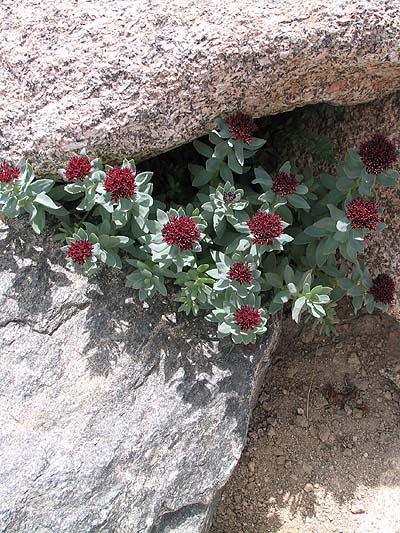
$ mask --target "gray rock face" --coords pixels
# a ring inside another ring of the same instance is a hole
[[[215,500],[239,458],[245,440],[251,407],[278,336],[279,325],[272,323],[261,348],[235,347],[230,343],[216,341],[214,327],[199,319],[180,322],[171,310],[171,302],[155,300],[145,309],[123,285],[123,276],[104,271],[96,281],[90,281],[66,270],[59,252],[53,246],[49,235],[35,237],[22,220],[9,228],[2,224],[0,235],[1,306],[0,337],[0,531],[10,533],[168,532],[187,533],[207,531]]]
[[[120,159],[126,155],[141,158],[169,149],[201,135],[219,114],[239,109],[258,117],[276,113],[312,103],[356,104],[373,100],[400,88],[400,4],[393,0],[265,0],[218,1],[200,0],[115,0],[111,3],[100,0],[65,0],[61,4],[52,0],[2,0],[0,7],[0,93],[3,99],[0,108],[0,157],[29,156],[42,170],[53,169],[73,151],[84,147],[107,158]]]

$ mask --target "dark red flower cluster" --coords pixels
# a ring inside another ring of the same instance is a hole
[[[259,310],[251,306],[247,305],[243,305],[235,311],[234,315],[236,324],[239,325],[242,331],[247,331],[255,328],[259,324],[260,320],[260,314]]]
[[[252,272],[250,266],[242,261],[233,264],[233,265],[230,269],[227,274],[228,278],[232,280],[236,280],[239,284],[243,284],[250,285],[253,279]]]
[[[83,156],[77,156],[71,158],[68,162],[65,171],[65,175],[67,180],[71,181],[75,179],[84,180],[86,176],[90,173],[91,168],[91,164],[87,157]]]
[[[136,189],[135,174],[130,167],[122,167],[116,166],[107,171],[107,173],[104,182],[104,187],[107,192],[111,192],[112,200],[117,201],[121,198],[129,198],[136,193]]]
[[[200,231],[193,218],[185,215],[177,216],[173,215],[170,219],[162,228],[162,234],[164,241],[171,245],[177,245],[181,251],[188,250],[192,250],[193,246],[200,238]]]
[[[365,200],[362,198],[356,198],[348,204],[346,214],[347,218],[351,221],[352,228],[367,228],[372,230],[376,229],[376,226],[380,219],[378,212],[378,207],[374,201],[375,200]]]
[[[13,165],[9,165],[9,164],[5,162],[0,165],[0,181],[6,183],[8,183],[18,178],[19,174],[19,169]]]
[[[223,199],[225,203],[229,205],[230,204],[236,199],[236,193],[232,192],[224,192],[223,195]]]
[[[78,264],[83,265],[87,257],[91,257],[93,254],[93,245],[86,239],[77,241],[71,243],[68,247],[67,257],[71,258],[73,262]]]
[[[377,134],[368,141],[361,144],[359,151],[360,156],[366,168],[368,173],[377,175],[389,168],[395,163],[397,158],[395,145],[385,137],[383,135]]]
[[[281,172],[271,177],[273,183],[272,187],[272,191],[282,196],[285,196],[294,192],[296,188],[299,183],[295,176],[292,175],[285,172]]]
[[[245,114],[241,112],[238,112],[233,114],[226,118],[226,122],[229,126],[229,131],[232,135],[232,140],[242,139],[243,143],[249,144],[251,140],[252,134],[257,128],[256,124],[254,122],[250,116]]]
[[[373,295],[375,300],[382,303],[387,304],[391,304],[393,301],[396,288],[394,281],[389,275],[383,273],[378,275],[373,281],[373,285],[369,291]]]
[[[266,244],[271,245],[274,238],[279,237],[283,231],[282,220],[280,216],[272,213],[268,213],[261,210],[258,210],[252,218],[246,222],[253,236],[253,243],[262,245]]]

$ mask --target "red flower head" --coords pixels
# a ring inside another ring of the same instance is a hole
[[[130,198],[136,191],[135,174],[130,167],[120,167],[116,166],[107,171],[107,173],[104,182],[104,187],[107,192],[111,192],[112,199],[117,202],[119,198]]]
[[[378,207],[373,200],[365,200],[361,198],[356,198],[349,203],[347,207],[346,216],[351,222],[352,228],[367,228],[372,230],[376,229],[376,226],[380,219],[378,212]]]
[[[236,193],[232,192],[224,192],[223,195],[223,199],[225,203],[229,205],[230,204],[236,199]]]
[[[83,156],[72,157],[68,162],[65,172],[66,179],[70,181],[77,179],[83,181],[90,172],[91,168],[91,164],[87,157]]]
[[[232,135],[232,140],[242,139],[243,143],[249,144],[251,140],[252,134],[257,128],[256,124],[254,122],[250,116],[240,112],[238,112],[231,115],[224,120],[229,126],[229,131]]]
[[[281,172],[271,177],[273,183],[272,187],[272,191],[282,196],[285,196],[294,192],[296,188],[299,183],[297,179],[292,175],[285,172]]]
[[[242,261],[233,264],[229,271],[227,275],[230,280],[236,280],[240,285],[244,284],[248,285],[252,283],[253,278],[252,274],[251,269],[248,264],[247,264]]]
[[[193,218],[185,215],[179,216],[173,215],[170,219],[162,228],[162,235],[164,241],[171,245],[177,245],[181,251],[188,250],[192,250],[193,246],[200,238],[200,231]]]
[[[5,162],[0,165],[0,181],[6,183],[8,183],[18,178],[19,174],[19,169],[13,165],[9,165],[9,164]]]
[[[259,324],[260,320],[260,314],[259,310],[251,306],[247,305],[243,305],[235,311],[234,316],[236,324],[239,325],[242,331],[247,331],[255,328]]]
[[[385,274],[379,274],[373,281],[373,285],[369,291],[373,295],[375,300],[382,303],[387,304],[391,304],[393,301],[396,288],[393,279],[389,275]]]
[[[368,173],[377,175],[389,168],[395,163],[397,158],[395,145],[385,137],[383,135],[377,134],[368,141],[361,144],[359,151],[360,156],[366,168]]]
[[[282,220],[280,216],[272,213],[268,213],[261,210],[258,210],[252,218],[246,222],[253,236],[252,242],[255,244],[272,244],[273,239],[280,236],[283,231]]]
[[[93,256],[93,245],[87,240],[78,240],[80,241],[75,241],[71,243],[68,247],[67,257],[71,258],[73,262],[78,264],[83,265],[85,261],[85,258]]]

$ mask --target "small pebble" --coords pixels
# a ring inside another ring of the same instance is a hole
[[[361,362],[357,354],[358,353],[352,352],[349,357],[348,359],[348,363],[351,368],[358,372],[361,368]]]
[[[311,475],[313,470],[313,467],[310,465],[304,464],[302,467],[302,471],[303,471],[305,475]]]
[[[304,487],[303,490],[308,493],[312,492],[314,489],[313,485],[311,483],[307,483]]]
[[[302,416],[304,415],[304,409],[302,408],[297,408],[297,415]]]
[[[303,428],[308,428],[308,420],[304,417],[297,417],[295,422],[297,426],[299,426]]]
[[[325,443],[328,442],[330,435],[330,430],[327,428],[325,428],[320,431],[318,435],[321,441]]]
[[[277,457],[282,456],[284,455],[284,451],[280,448],[276,448],[273,452],[273,454]]]
[[[351,513],[354,514],[362,514],[366,512],[365,506],[364,506],[363,502],[358,501],[360,502],[355,502],[351,507]]]

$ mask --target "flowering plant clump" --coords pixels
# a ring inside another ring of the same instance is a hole
[[[12,165],[10,165],[6,162],[5,162],[0,165],[0,181],[4,183],[9,183],[14,180],[18,178],[20,172],[18,168]]]
[[[242,331],[246,331],[254,329],[258,325],[260,321],[260,311],[256,308],[249,305],[243,305],[235,311],[234,314],[235,321]]]
[[[166,242],[171,245],[177,245],[180,251],[187,250],[192,250],[194,245],[200,239],[200,231],[194,219],[186,215],[174,215],[169,218],[169,221],[164,224],[161,231],[164,242]]]
[[[395,285],[393,280],[387,274],[383,273],[377,276],[372,282],[372,286],[368,292],[373,295],[374,299],[378,302],[382,302],[383,304],[388,305],[392,303],[394,299],[395,289]]]
[[[257,128],[254,122],[251,117],[241,112],[238,112],[227,117],[226,121],[229,127],[229,131],[232,135],[233,140],[241,139],[244,143],[248,144],[251,142],[252,134]]]
[[[67,166],[65,170],[65,176],[68,181],[72,181],[76,179],[83,181],[89,174],[91,170],[91,164],[87,157],[82,155],[76,157],[72,157],[68,162]]]
[[[59,218],[59,230],[53,238],[66,243],[63,248],[69,269],[91,275],[103,268],[121,268],[130,264],[126,279],[126,287],[138,290],[141,301],[159,294],[166,296],[173,286],[180,311],[190,314],[205,313],[207,319],[216,323],[219,337],[230,336],[235,343],[253,343],[267,331],[269,318],[289,305],[295,322],[308,313],[329,332],[335,329],[335,308],[337,301],[346,296],[351,298],[355,313],[364,306],[368,312],[387,308],[394,300],[396,286],[388,273],[369,272],[365,265],[365,237],[372,232],[380,232],[385,228],[383,210],[376,202],[375,185],[394,186],[399,175],[393,168],[397,154],[394,144],[379,134],[362,143],[359,150],[350,149],[345,160],[338,163],[336,175],[322,174],[314,177],[308,168],[303,173],[287,161],[271,175],[257,163],[265,140],[253,136],[257,126],[247,114],[235,113],[225,119],[217,119],[217,127],[208,134],[208,142],[194,140],[194,149],[207,160],[204,165],[189,164],[193,187],[199,189],[188,206],[167,206],[153,195],[150,172],[137,173],[134,160],[124,160],[120,166],[104,166],[100,159],[90,160],[85,151],[73,156],[59,172],[60,178],[37,179],[29,162],[22,160],[16,166],[7,162],[0,163],[0,212],[7,217],[15,217],[25,211],[35,232],[41,233],[47,213]]]
[[[136,191],[135,174],[130,166],[120,167],[116,166],[109,169],[104,180],[104,188],[106,191],[111,193],[111,197],[114,202],[116,202],[121,198],[127,199],[134,195]]]
[[[379,214],[377,205],[374,200],[365,200],[362,198],[356,198],[347,205],[346,217],[350,220],[352,228],[367,228],[372,230],[376,230],[377,223],[381,221]]]
[[[71,258],[72,262],[82,265],[85,263],[85,259],[93,256],[93,244],[84,238],[83,240],[79,240],[73,241],[68,246],[67,258]]]
[[[260,210],[259,209],[247,223],[252,235],[252,242],[255,244],[265,244],[272,245],[273,239],[279,237],[283,232],[282,220],[280,216],[276,214]]]
[[[295,176],[292,175],[285,172],[280,172],[272,176],[272,191],[282,196],[285,196],[294,192],[299,184],[299,183]]]
[[[359,153],[368,173],[378,175],[384,171],[392,167],[396,161],[397,157],[395,146],[387,139],[382,135],[379,134],[374,136],[369,140],[361,144]]]

